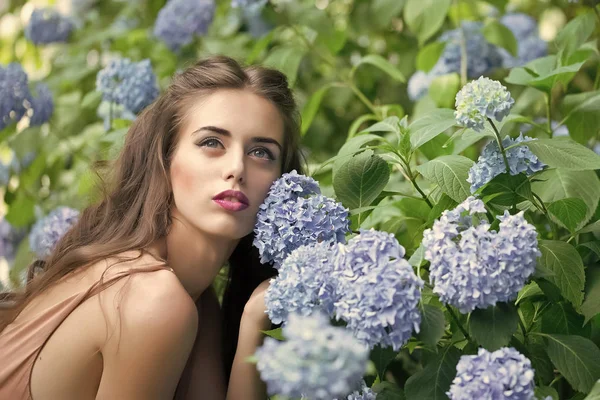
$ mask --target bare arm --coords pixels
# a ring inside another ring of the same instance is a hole
[[[232,367],[226,400],[264,400],[266,397],[266,388],[264,384],[261,380],[255,364],[245,361],[246,358],[253,355],[258,347],[263,343],[264,335],[260,330],[268,330],[271,324],[265,312],[264,299],[264,293],[268,286],[268,280],[260,284],[250,297],[246,305],[241,319],[238,343]]]
[[[210,287],[201,296],[196,303],[199,316],[203,322],[198,331],[193,349],[178,386],[176,400],[221,400],[225,399],[226,388],[223,367],[221,341],[222,336],[221,327],[221,309],[214,288]]]
[[[199,324],[197,311],[192,299],[188,295],[172,273],[159,271],[148,275],[134,277],[120,302],[110,299],[105,303],[114,306],[109,309],[108,318],[113,324],[107,340],[101,350],[104,361],[104,368],[96,399],[163,400],[172,399],[178,382],[192,348]]]

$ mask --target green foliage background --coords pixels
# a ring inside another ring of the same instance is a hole
[[[504,209],[525,210],[528,220],[537,226],[542,254],[534,277],[514,302],[463,315],[441,304],[429,286],[423,290],[421,331],[397,354],[381,348],[371,354],[376,368],[367,379],[380,393],[379,398],[444,399],[461,354],[474,354],[479,345],[492,350],[510,344],[531,359],[536,372],[537,394],[559,399],[597,398],[599,389],[593,385],[600,377],[600,208],[600,158],[589,149],[599,142],[600,62],[598,47],[600,13],[590,0],[575,4],[562,0],[319,0],[271,1],[261,14],[272,30],[256,38],[249,33],[250,19],[227,1],[217,1],[217,13],[208,33],[176,55],[152,35],[152,27],[164,0],[100,1],[83,16],[84,23],[66,43],[36,47],[24,38],[23,26],[33,8],[53,1],[8,1],[0,19],[0,63],[20,62],[32,81],[46,81],[55,95],[55,111],[50,123],[32,129],[21,123],[0,131],[0,158],[7,162],[13,153],[20,159],[34,152],[34,162],[12,177],[7,187],[1,188],[0,214],[15,226],[30,228],[35,220],[60,204],[82,209],[94,197],[91,164],[97,160],[115,156],[131,121],[113,119],[107,132],[97,111],[102,97],[95,89],[96,74],[112,56],[127,57],[135,61],[149,58],[163,90],[175,72],[205,55],[223,53],[248,64],[259,63],[282,69],[290,79],[302,110],[303,145],[309,155],[310,173],[320,182],[324,193],[335,197],[352,210],[352,229],[373,227],[394,233],[420,275],[428,282],[427,263],[423,261],[422,234],[445,209],[452,208],[470,194],[467,173],[486,141],[497,137],[489,127],[483,134],[455,126],[453,111],[455,93],[467,82],[466,73],[445,75],[434,82],[429,95],[415,103],[408,100],[406,80],[419,68],[426,69],[434,65],[441,50],[435,39],[443,32],[458,27],[463,20],[484,21],[487,40],[514,52],[518,42],[490,13],[490,6],[527,13],[537,19],[544,38],[549,41],[550,55],[520,68],[495,70],[491,76],[508,87],[516,101],[511,114],[498,127],[501,135],[517,135],[520,125],[541,116],[568,126],[571,138],[554,139],[551,124],[536,124],[530,134],[540,139],[529,148],[550,168],[532,177],[500,175],[480,191],[491,213],[498,214]],[[20,272],[33,259],[25,238],[10,269],[10,281],[18,287]]]

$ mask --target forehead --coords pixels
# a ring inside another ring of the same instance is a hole
[[[284,138],[284,127],[283,120],[276,106],[266,99],[247,90],[237,89],[221,89],[208,95],[199,97],[190,103],[183,119],[180,134],[184,137],[191,135],[198,128],[209,125],[229,130],[233,136],[239,135],[251,137],[260,136],[272,138],[282,143]]]

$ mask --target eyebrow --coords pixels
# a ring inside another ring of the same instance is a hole
[[[192,134],[192,136],[204,130],[210,131],[223,136],[228,137],[232,137],[231,132],[226,129],[218,127],[212,126],[205,126],[195,130]],[[274,139],[266,137],[254,137],[250,140],[255,143],[270,143],[275,145],[279,148],[280,152],[284,152],[283,151],[282,147],[278,141]]]

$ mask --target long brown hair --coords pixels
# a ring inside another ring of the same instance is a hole
[[[300,119],[294,98],[285,75],[276,70],[257,66],[243,67],[230,57],[214,56],[198,62],[174,77],[170,85],[161,96],[138,116],[128,131],[123,148],[106,180],[100,182],[101,200],[83,210],[78,221],[59,241],[50,256],[43,260],[36,260],[29,268],[29,277],[35,268],[41,268],[44,272],[28,283],[24,291],[3,296],[0,306],[0,333],[11,323],[32,299],[70,272],[84,269],[98,261],[131,250],[140,250],[140,258],[146,248],[158,239],[167,235],[171,222],[170,210],[174,201],[168,172],[171,159],[177,144],[177,134],[187,111],[193,102],[220,89],[241,89],[248,90],[272,102],[279,111],[284,123],[284,148],[282,160],[282,172],[288,172],[294,169],[301,173],[302,169],[299,145],[299,129]],[[229,278],[223,299],[224,355],[225,370],[228,377],[235,352],[241,314],[250,295],[260,282],[276,273],[271,267],[260,263],[257,251],[252,245],[254,234],[249,234],[240,241],[229,260]]]

